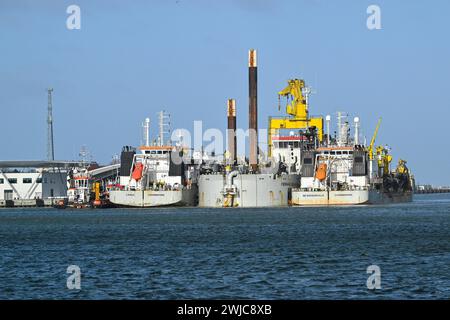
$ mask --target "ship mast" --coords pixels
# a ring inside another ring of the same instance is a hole
[[[164,144],[164,138],[166,134],[170,134],[170,114],[163,110],[158,113],[159,119],[159,134],[158,141],[159,146],[163,146]]]
[[[47,122],[48,128],[47,137],[47,159],[50,161],[54,161],[54,150],[53,131],[53,127],[52,106],[52,95],[53,89],[51,88],[47,88],[48,94],[48,111]]]

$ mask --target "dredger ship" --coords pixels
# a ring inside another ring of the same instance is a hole
[[[163,137],[163,121],[160,119],[160,135],[157,142],[151,144],[149,138],[149,125],[150,121],[147,117],[144,126],[145,144],[139,147],[137,153],[135,148],[128,146],[123,147],[121,155],[120,177],[118,185],[109,191],[109,200],[113,205],[127,207],[150,207],[173,206],[196,206],[198,202],[197,172],[198,164],[196,164],[187,156],[188,152],[181,146],[177,145],[165,144]]]
[[[228,146],[227,155],[222,163],[203,164],[200,173],[198,182],[199,188],[199,207],[277,207],[288,206],[291,198],[291,189],[299,186],[300,178],[298,174],[294,172],[290,173],[281,165],[263,159],[258,146],[257,77],[257,59],[256,50],[251,49],[248,58],[249,82],[249,160],[238,161],[237,152],[236,129],[236,103],[234,99],[229,99],[227,107],[228,125],[227,134]]]
[[[314,129],[306,135],[299,135],[300,157],[300,172],[301,176],[300,187],[292,189],[292,205],[347,205],[370,204],[382,204],[406,202],[412,201],[414,180],[407,167],[405,160],[400,159],[395,170],[391,171],[390,167],[392,160],[388,146],[380,146],[374,147],[376,132],[369,146],[359,143],[359,117],[354,117],[354,138],[350,137],[350,127],[343,113],[338,112],[338,132],[336,136],[331,138],[328,132],[325,136],[327,140],[320,142]],[[327,115],[327,125],[328,127],[331,117]],[[377,132],[381,122],[381,118],[375,131]]]
[[[229,98],[227,106],[227,138],[228,142],[225,158],[220,160],[204,158],[203,151],[199,160],[184,158],[183,148],[179,146],[149,144],[147,125],[146,144],[140,148],[140,155],[129,149],[122,151],[120,187],[110,191],[110,200],[114,205],[138,207],[169,206],[173,205],[209,207],[267,207],[331,205],[385,204],[412,201],[414,180],[404,160],[399,160],[395,171],[390,168],[393,159],[387,146],[374,146],[381,122],[381,118],[369,145],[360,142],[360,118],[354,117],[352,127],[347,120],[348,115],[338,111],[336,133],[331,136],[331,116],[325,116],[326,132],[324,132],[324,120],[322,116],[309,116],[309,96],[311,92],[304,80],[292,79],[284,89],[278,92],[280,110],[282,97],[287,99],[285,116],[269,117],[268,126],[268,153],[265,157],[258,146],[257,67],[255,50],[249,50],[249,159],[238,159],[236,129],[236,101]],[[183,159],[178,162],[173,159]]]
[[[275,161],[283,163],[292,171],[300,174],[300,186],[291,190],[291,202],[292,206],[331,205],[386,204],[412,201],[414,186],[414,179],[406,165],[406,161],[400,159],[395,170],[391,171],[391,163],[393,159],[387,146],[374,146],[381,122],[380,117],[371,141],[368,146],[361,142],[360,135],[360,117],[353,117],[353,135],[350,134],[352,128],[347,120],[348,115],[342,112],[337,112],[337,131],[332,138],[330,129],[331,115],[325,116],[327,133],[323,134],[323,117],[310,117],[308,110],[308,96],[310,92],[303,80],[295,79],[288,81],[288,86],[280,92],[279,96],[285,96],[289,99],[286,109],[289,117],[275,118],[269,118],[269,154]],[[281,130],[289,128],[291,130],[288,135],[280,135]]]

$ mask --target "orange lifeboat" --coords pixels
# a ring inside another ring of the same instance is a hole
[[[142,177],[143,168],[143,164],[141,163],[136,163],[135,167],[132,174],[132,178],[137,181],[139,181]]]
[[[316,171],[315,178],[321,181],[325,180],[327,175],[327,165],[324,163],[320,163]]]

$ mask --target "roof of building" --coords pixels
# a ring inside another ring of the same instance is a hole
[[[68,168],[85,166],[86,163],[79,161],[58,161],[36,160],[7,160],[5,161],[0,161],[0,168]]]

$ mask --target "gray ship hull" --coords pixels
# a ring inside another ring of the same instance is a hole
[[[272,174],[238,174],[233,183],[236,187],[236,194],[231,201],[224,194],[224,189],[226,182],[225,176],[220,174],[214,174],[210,175],[202,175],[199,179],[199,207],[280,207],[289,205],[291,198],[290,189],[299,186],[299,175],[287,175],[275,176]]]

